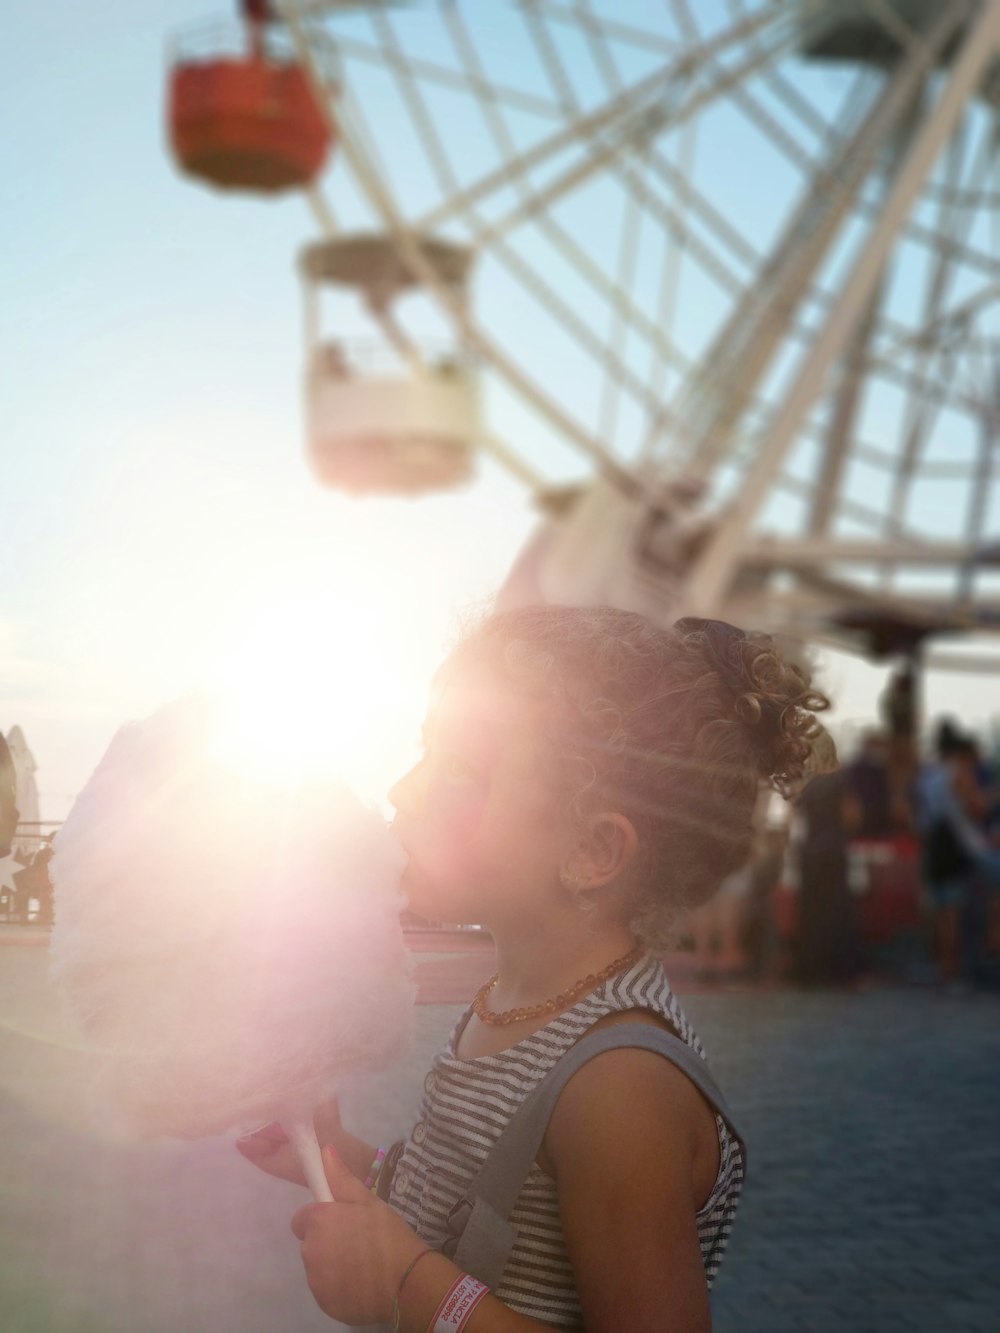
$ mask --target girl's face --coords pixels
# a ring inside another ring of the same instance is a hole
[[[425,753],[420,762],[393,787],[389,797],[397,811],[393,827],[410,859],[402,881],[412,910],[429,919],[446,923],[518,924],[538,918],[561,901],[560,870],[574,840],[565,796],[553,776],[539,737],[543,720],[541,704],[520,696],[496,674],[479,668],[458,673],[450,679],[429,716],[424,735]]]

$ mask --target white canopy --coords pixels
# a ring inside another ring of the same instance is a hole
[[[36,827],[41,819],[37,786],[35,776],[37,765],[20,727],[15,725],[8,731],[6,738],[15,770],[16,792],[16,802],[19,814],[19,827],[13,850],[30,855],[36,851],[40,844],[40,830]]]

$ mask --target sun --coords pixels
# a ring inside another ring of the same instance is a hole
[[[412,654],[398,638],[383,612],[344,597],[315,595],[286,601],[258,612],[211,665],[204,680],[216,707],[216,751],[225,761],[268,780],[290,780],[325,775],[339,776],[363,796],[380,796],[407,763],[410,737],[416,733],[424,694],[423,682],[416,681]]]

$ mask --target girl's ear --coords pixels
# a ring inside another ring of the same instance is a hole
[[[586,831],[563,870],[562,881],[566,886],[578,892],[599,888],[619,878],[631,863],[638,851],[638,836],[633,824],[626,816],[616,812],[603,812],[587,817]]]

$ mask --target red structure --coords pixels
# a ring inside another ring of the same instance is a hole
[[[924,920],[919,842],[911,836],[900,835],[892,838],[851,842],[849,850],[849,862],[856,896],[858,924],[863,939],[870,946],[877,947],[886,944],[897,934],[920,927]],[[798,913],[798,892],[780,883],[774,891],[771,904],[775,924],[780,936],[787,941],[795,935]]]
[[[179,56],[171,69],[168,113],[171,145],[181,170],[221,188],[272,193],[308,186],[323,168],[333,137],[306,71],[295,60],[269,52],[265,34],[265,17],[258,6],[245,6],[247,49],[243,55]]]

